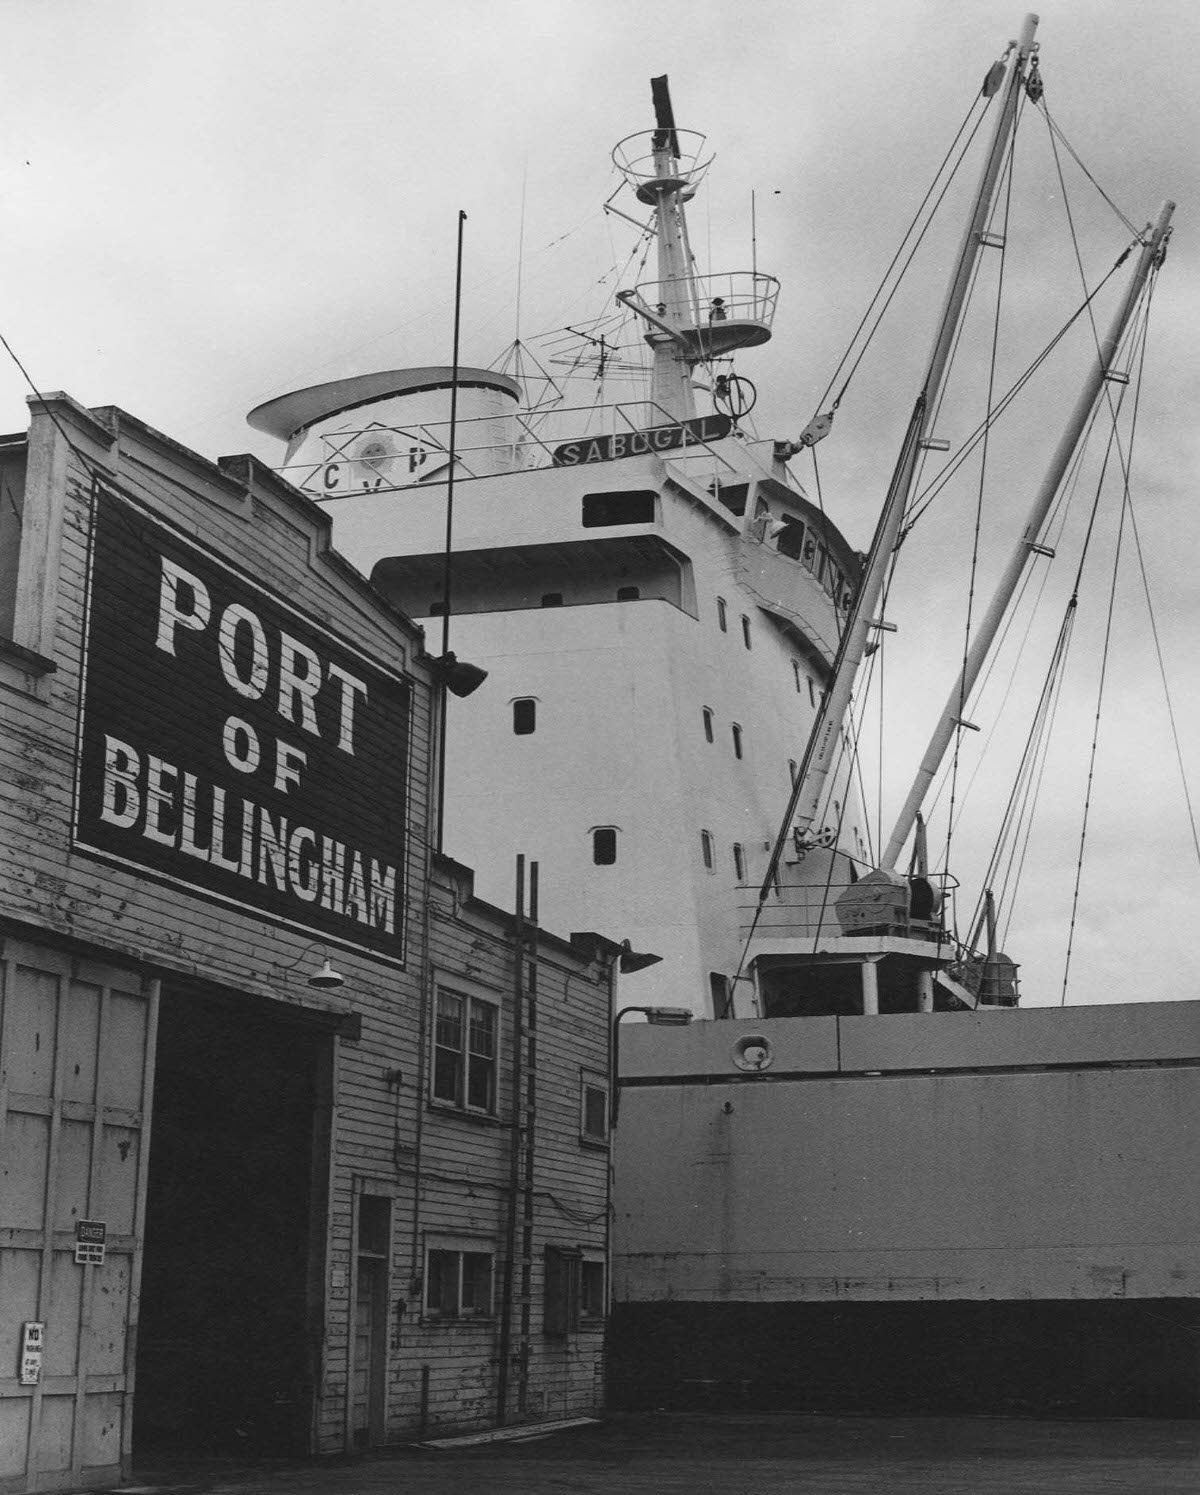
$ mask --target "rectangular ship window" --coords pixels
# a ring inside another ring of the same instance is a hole
[[[656,494],[654,490],[639,490],[635,491],[585,494],[582,501],[582,527],[604,527],[654,522]]]

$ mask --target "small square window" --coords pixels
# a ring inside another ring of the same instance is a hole
[[[513,725],[513,731],[515,735],[532,735],[536,729],[536,700],[532,698],[522,698],[512,701]]]
[[[564,594],[560,592],[550,592],[542,595],[540,604],[543,608],[560,607],[564,605]]]
[[[640,596],[640,588],[634,585],[629,585],[618,588],[616,594],[617,601],[626,601],[639,600]]]
[[[615,864],[616,859],[617,845],[616,829],[612,827],[597,827],[592,831],[593,845],[593,861],[595,865],[607,866]]]

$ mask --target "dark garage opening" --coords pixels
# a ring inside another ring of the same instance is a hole
[[[329,1021],[279,1003],[180,988],[164,989],[160,1006],[135,1391],[135,1456],[161,1449],[297,1454],[309,1451],[315,1369],[321,1334],[321,1293],[328,1130],[327,1079],[333,1039]]]

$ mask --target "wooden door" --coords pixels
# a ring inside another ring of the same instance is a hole
[[[148,1154],[158,984],[133,973],[10,940],[0,961],[0,1493],[91,1488],[118,1483],[130,1454],[133,1358]],[[27,1325],[41,1325],[42,1353],[36,1381],[20,1375],[20,1349]]]

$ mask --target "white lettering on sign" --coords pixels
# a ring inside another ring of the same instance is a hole
[[[276,744],[276,767],[274,785],[275,791],[286,792],[290,783],[300,783],[299,768],[307,764],[307,755],[303,750],[294,747],[279,739]]]
[[[269,657],[265,632],[259,620],[249,609],[237,604],[232,604],[224,610],[220,621],[218,650],[221,669],[227,683],[238,693],[250,699],[260,699],[266,688],[269,669]],[[251,659],[249,677],[244,679],[238,670],[235,653],[239,628],[244,628],[251,640]]]
[[[337,714],[337,748],[353,757],[356,704],[369,698],[367,684],[333,661],[325,662],[315,650],[278,628],[273,646],[278,670],[277,714],[313,737],[321,737],[316,703],[328,691]],[[223,609],[216,625],[215,652],[221,676],[232,691],[246,699],[263,699],[268,686],[272,659],[272,641],[261,619],[249,607],[233,602]],[[176,658],[179,629],[206,634],[212,622],[213,607],[209,591],[199,578],[164,556],[160,558],[161,569],[156,648]],[[248,762],[249,746],[231,742],[227,722],[225,742],[226,758],[243,772],[253,771],[236,761]],[[288,764],[304,761],[298,750],[287,749]],[[285,761],[281,750],[276,763]]]
[[[175,633],[178,625],[201,632],[207,627],[211,614],[211,601],[207,589],[200,580],[163,556],[160,562],[162,566],[158,631],[156,642],[157,648],[175,656]],[[186,610],[181,604],[181,588],[191,593],[192,603]]]
[[[222,732],[222,742],[226,760],[237,771],[249,774],[256,771],[262,758],[258,736],[254,728],[242,719],[232,716],[227,719]]]
[[[268,888],[273,887],[304,903],[316,903],[364,926],[392,935],[396,927],[396,868],[303,825],[289,825],[287,815],[275,819],[267,809],[249,799],[228,794],[222,785],[208,783],[153,755],[142,757],[132,746],[106,734],[100,817],[116,827],[140,832],[141,836]],[[277,789],[298,778],[296,762],[303,762],[303,753],[292,747],[277,762]]]

